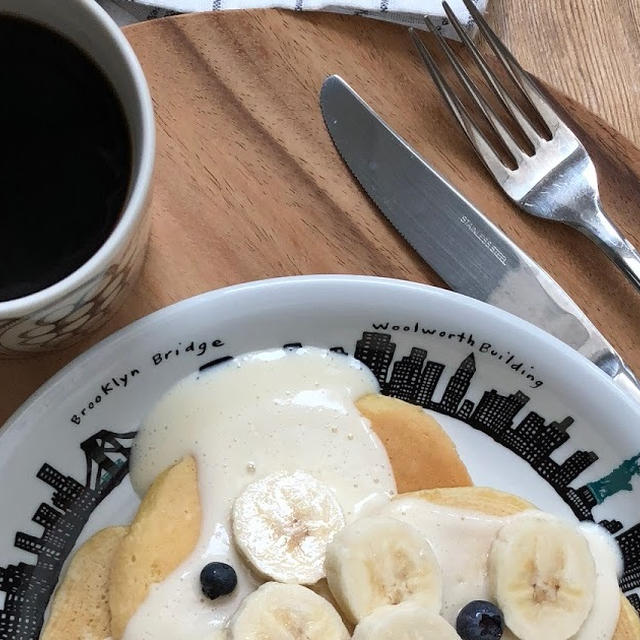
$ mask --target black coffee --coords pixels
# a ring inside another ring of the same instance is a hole
[[[0,301],[16,298],[38,291],[64,278],[88,260],[109,236],[122,210],[130,181],[132,166],[130,135],[122,107],[108,79],[92,60],[76,46],[61,36],[37,24],[0,13]]]

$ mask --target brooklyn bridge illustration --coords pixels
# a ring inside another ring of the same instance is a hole
[[[414,347],[409,354],[394,361],[396,346],[388,333],[365,332],[357,342],[354,356],[370,368],[377,379],[383,393],[457,419],[484,433],[519,456],[553,487],[580,520],[594,520],[593,509],[611,496],[621,491],[632,491],[632,478],[640,475],[640,453],[624,462],[605,477],[576,488],[569,486],[599,458],[594,451],[577,450],[560,463],[551,458],[551,454],[570,439],[568,431],[574,421],[571,417],[549,422],[535,412],[529,410],[516,425],[515,420],[531,398],[520,391],[511,394],[503,395],[494,390],[484,392],[477,404],[466,397],[477,368],[473,352],[464,358],[451,377],[443,378],[445,367],[442,363],[430,360],[425,349]],[[619,584],[625,592],[640,587],[640,522],[622,532],[624,525],[619,520],[601,520],[600,524],[616,537],[624,559],[624,572]],[[640,598],[635,592],[628,597],[640,614]],[[444,388],[438,400],[433,398],[438,385]]]
[[[0,612],[0,640],[37,640],[42,626],[44,613],[65,561],[93,510],[127,476],[131,444],[136,432],[118,433],[102,430],[80,444],[86,459],[86,473],[83,483],[60,472],[48,464],[43,464],[36,476],[53,489],[51,504],[41,503],[31,520],[44,529],[40,537],[20,532],[16,533],[14,545],[18,548],[36,556],[36,564],[20,563],[0,568],[0,591],[4,592],[4,604]]]

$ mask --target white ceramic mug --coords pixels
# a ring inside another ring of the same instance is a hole
[[[118,27],[95,0],[0,0],[0,13],[20,16],[52,28],[85,51],[107,75],[120,99],[129,125],[133,153],[132,172],[128,194],[116,226],[105,242],[89,260],[65,278],[46,288],[21,298],[0,302],[0,357],[22,356],[68,346],[99,326],[117,309],[135,280],[142,264],[149,231],[148,201],[152,179],[155,151],[155,128],[152,102],[143,72],[132,48]]]

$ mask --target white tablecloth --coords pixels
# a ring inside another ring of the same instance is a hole
[[[219,10],[263,8],[284,8],[296,10],[317,10],[360,15],[424,29],[423,17],[426,13],[437,24],[443,26],[446,35],[451,35],[452,29],[447,29],[447,23],[442,6],[441,0],[340,0],[340,4],[336,4],[336,0],[141,0],[97,0],[121,26],[143,20],[163,17],[176,13]],[[450,5],[458,17],[471,29],[473,24],[469,15],[461,0],[449,0]],[[481,11],[486,9],[487,0],[474,0]]]

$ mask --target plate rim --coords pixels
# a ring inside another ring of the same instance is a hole
[[[125,325],[79,354],[31,393],[0,427],[0,442],[4,446],[9,446],[22,417],[30,408],[49,393],[69,372],[124,338],[140,330],[160,317],[180,312],[183,307],[256,289],[269,289],[273,287],[330,284],[343,284],[350,285],[365,284],[384,287],[403,288],[440,299],[451,299],[497,320],[511,325],[563,354],[578,369],[582,369],[599,380],[598,384],[605,386],[640,419],[640,407],[616,385],[606,373],[577,351],[552,335],[526,320],[483,301],[440,287],[413,281],[379,276],[352,274],[311,274],[303,275],[285,276],[248,281],[206,291],[180,300],[149,313]]]

